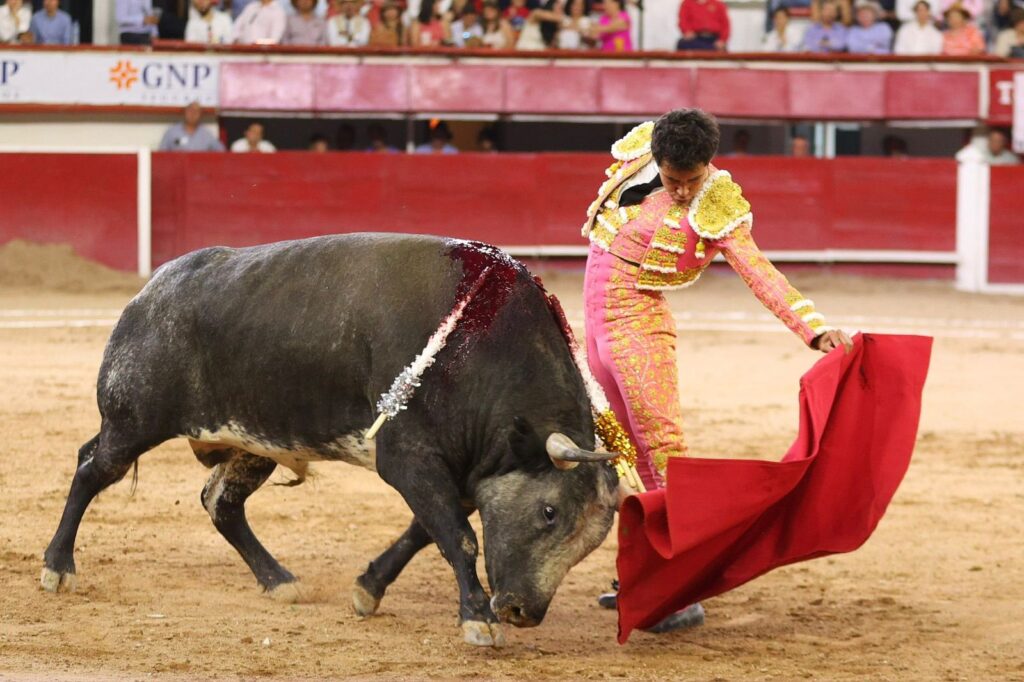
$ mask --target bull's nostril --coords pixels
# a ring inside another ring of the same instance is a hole
[[[522,618],[523,614],[522,609],[518,606],[512,606],[510,610],[512,617],[517,620]]]

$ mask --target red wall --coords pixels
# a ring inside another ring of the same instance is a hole
[[[994,283],[1024,283],[1024,191],[1024,166],[997,167],[991,169],[990,233],[989,238],[989,282]]]
[[[83,154],[28,154],[0,153],[0,176],[4,189],[0,196],[0,243],[20,239],[41,243],[70,243],[78,254],[116,268],[135,271],[137,260],[136,190],[136,158],[133,154],[105,155]]]

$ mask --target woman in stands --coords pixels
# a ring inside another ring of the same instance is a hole
[[[435,47],[450,43],[450,25],[444,18],[440,9],[440,2],[436,0],[423,0],[418,17],[413,22],[409,32],[409,45],[413,47]]]
[[[951,56],[973,56],[985,54],[985,40],[977,26],[971,23],[971,13],[961,4],[957,1],[944,12],[947,28],[944,32],[943,39],[943,54]]]
[[[591,33],[592,37],[599,42],[601,50],[607,52],[625,52],[633,50],[631,35],[631,24],[628,12],[625,11],[622,0],[604,0],[603,5],[604,11],[599,20],[598,25],[592,28]]]
[[[406,44],[406,30],[401,20],[401,10],[395,2],[388,2],[380,9],[380,22],[372,29],[369,45],[379,47],[398,47]]]
[[[501,12],[497,0],[484,0],[482,14],[483,34],[482,41],[485,46],[497,49],[512,49],[515,44],[515,34],[509,22],[501,17]]]

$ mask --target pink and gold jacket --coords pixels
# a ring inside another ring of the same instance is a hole
[[[636,289],[660,291],[685,288],[693,285],[719,252],[743,279],[759,300],[789,328],[809,344],[819,335],[831,329],[811,301],[800,294],[758,249],[751,236],[753,217],[750,205],[727,171],[712,168],[707,179],[688,207],[675,203],[666,191],[651,195],[642,204],[620,207],[619,200],[629,180],[652,161],[651,140],[654,122],[647,122],[635,128],[611,147],[615,162],[606,172],[607,179],[600,188],[597,199],[589,207],[582,234],[595,246],[638,265]]]

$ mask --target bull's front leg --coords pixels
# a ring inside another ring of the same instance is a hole
[[[383,479],[399,491],[420,523],[437,545],[442,555],[452,567],[460,590],[459,618],[465,641],[474,645],[499,647],[505,645],[505,639],[476,571],[476,565],[479,548],[477,538],[461,504],[458,488],[448,468],[438,454],[424,452],[422,446],[400,450],[391,450],[398,444],[378,443],[378,471]],[[392,451],[392,457],[386,457],[388,451]],[[403,453],[396,457],[395,452]]]

